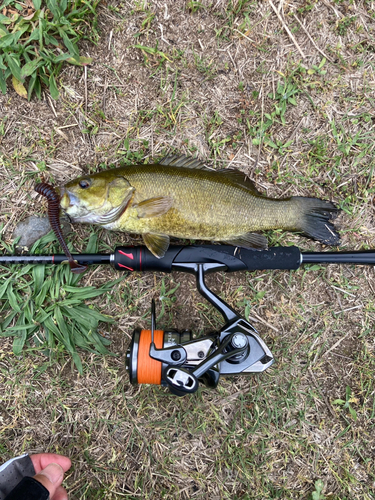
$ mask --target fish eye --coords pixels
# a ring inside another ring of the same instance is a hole
[[[91,184],[91,182],[87,179],[82,179],[81,181],[80,179],[79,186],[83,189],[87,189]]]

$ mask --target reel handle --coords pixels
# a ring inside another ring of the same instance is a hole
[[[198,390],[199,386],[199,382],[197,377],[193,373],[186,369],[180,367],[176,367],[168,366],[168,367],[165,373],[165,380],[171,393],[177,396],[182,397],[188,394],[194,393]]]

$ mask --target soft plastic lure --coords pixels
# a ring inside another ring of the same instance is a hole
[[[63,236],[60,224],[60,200],[59,196],[53,187],[47,183],[42,182],[36,185],[34,189],[38,193],[47,198],[48,204],[48,216],[50,224],[68,260],[72,273],[79,274],[86,270],[87,266],[82,265],[74,260],[68,248]]]

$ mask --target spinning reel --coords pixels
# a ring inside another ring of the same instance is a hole
[[[220,331],[197,339],[192,338],[192,333],[188,331],[183,332],[156,330],[155,325],[155,303],[153,299],[151,309],[151,330],[144,330],[136,329],[133,333],[132,340],[126,356],[126,366],[131,384],[153,384],[167,386],[172,393],[178,396],[183,396],[197,391],[200,383],[210,388],[217,388],[220,376],[256,373],[262,372],[272,365],[274,361],[272,354],[253,326],[210,290],[205,284],[204,277],[206,272],[217,270],[219,264],[185,264],[184,270],[195,274],[197,279],[197,287],[199,292],[214,305],[224,317],[225,325]]]

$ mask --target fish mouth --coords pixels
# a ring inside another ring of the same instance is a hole
[[[64,188],[59,188],[56,190],[60,197],[60,206],[63,210],[67,211],[69,207],[77,206],[79,202],[78,198],[72,193],[68,191]]]
[[[89,211],[84,207],[76,195],[69,191],[65,187],[61,187],[56,190],[60,197],[60,207],[68,217],[70,222],[79,222],[84,220],[87,215],[90,215]]]
[[[68,207],[66,197],[69,198],[64,187],[56,187],[55,190],[59,197],[60,203],[60,207],[63,211],[69,222],[70,223],[74,222],[73,221],[72,216],[71,218],[70,214],[66,211],[67,205]],[[64,202],[62,202],[62,201],[64,197]]]
[[[108,187],[107,190],[106,195],[103,201],[100,205],[93,207],[92,206],[90,210],[84,206],[83,201],[75,194],[64,186],[60,186],[62,187],[56,188],[56,192],[57,192],[60,198],[60,207],[65,211],[75,207],[81,209],[79,210],[83,215],[87,214],[93,210],[99,210],[103,208],[107,202],[108,198]]]

